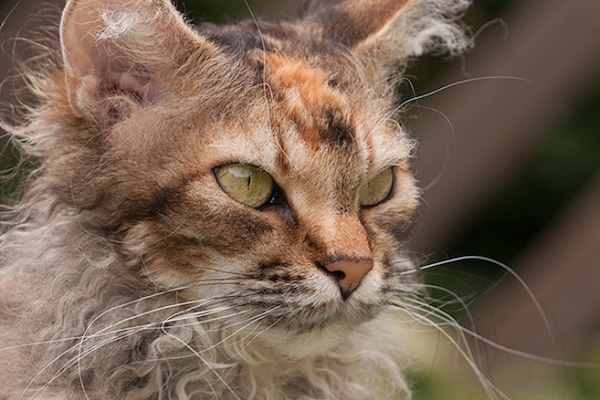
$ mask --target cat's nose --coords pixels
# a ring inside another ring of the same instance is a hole
[[[347,260],[341,260],[325,265],[324,267],[337,281],[340,288],[343,299],[346,300],[350,295],[359,285],[363,278],[373,267],[373,260],[365,260],[356,262]]]

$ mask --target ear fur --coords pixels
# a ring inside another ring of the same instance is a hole
[[[79,117],[87,115],[98,101],[115,94],[122,94],[143,105],[150,105],[154,100],[159,87],[157,76],[164,63],[171,61],[175,58],[174,49],[206,47],[206,51],[211,50],[211,46],[194,33],[184,21],[169,0],[69,0],[64,9],[61,22],[60,33],[67,89],[70,104],[74,114]]]
[[[457,25],[458,18],[470,4],[472,0],[345,0],[329,6],[323,6],[313,14],[319,22],[326,37],[339,41],[355,50],[363,58],[384,67],[384,73],[388,73],[392,70],[404,65],[409,58],[431,52],[448,52],[455,55],[469,48],[471,42],[464,36],[464,29]]]

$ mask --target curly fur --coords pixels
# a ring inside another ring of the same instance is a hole
[[[395,10],[386,24],[377,24],[367,38],[337,46],[333,37],[323,41],[328,13],[338,7],[364,7],[368,1],[353,0],[313,12],[299,22],[222,28],[205,25],[197,32],[188,27],[167,1],[153,0],[138,2],[97,1],[104,6],[73,26],[91,26],[80,38],[67,20],[79,18],[78,1],[71,0],[63,17],[62,57],[53,50],[24,75],[36,100],[25,108],[23,124],[3,124],[26,156],[37,160],[22,199],[8,211],[0,251],[0,399],[72,400],[77,399],[183,400],[200,399],[409,399],[411,391],[400,369],[410,360],[394,339],[402,334],[394,312],[415,290],[407,275],[413,268],[402,241],[417,204],[418,191],[407,167],[413,143],[391,117],[394,108],[392,88],[381,80],[413,56],[442,48],[460,51],[467,43],[452,19],[468,5],[464,0],[411,0]],[[298,220],[246,210],[213,188],[213,174],[199,172],[234,158],[266,166],[284,186]],[[374,266],[349,299],[341,299],[335,279],[316,266],[330,258],[332,249],[348,258],[373,257]],[[395,195],[378,209],[362,211],[353,208],[354,191],[375,172],[391,164],[395,170]],[[350,120],[352,138],[327,136],[335,119]],[[72,41],[81,39],[81,48],[93,36],[93,69],[87,53],[74,49]],[[318,129],[323,120],[328,125],[321,137],[303,132]],[[281,166],[282,153],[289,164]]]
[[[76,216],[60,215],[40,226],[18,229],[3,246],[3,260],[12,260],[10,266],[1,270],[4,296],[10,295],[10,303],[3,312],[20,313],[20,323],[4,333],[3,343],[24,343],[13,348],[3,347],[2,352],[14,352],[28,364],[20,367],[34,368],[35,376],[15,369],[2,377],[3,396],[9,399],[75,399],[81,396],[70,392],[55,392],[54,387],[85,385],[87,398],[168,399],[270,399],[293,398],[386,399],[385,393],[409,393],[397,364],[403,355],[389,339],[393,329],[389,317],[382,317],[358,328],[339,344],[317,356],[294,359],[283,357],[255,339],[263,332],[256,331],[252,320],[235,322],[226,317],[236,312],[220,306],[218,299],[178,300],[176,290],[140,292],[139,285],[123,273],[122,261],[115,255],[114,244],[81,229]],[[123,386],[136,381],[137,388]],[[45,251],[31,253],[32,247]]]

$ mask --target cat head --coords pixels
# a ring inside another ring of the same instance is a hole
[[[40,181],[57,202],[78,211],[86,226],[112,240],[131,275],[165,290],[181,288],[179,297],[229,305],[231,312],[269,329],[275,346],[295,357],[331,344],[340,334],[375,316],[399,287],[401,271],[411,267],[402,246],[418,202],[418,191],[408,165],[414,144],[396,120],[394,78],[413,56],[443,48],[458,52],[465,43],[460,30],[450,20],[469,3],[465,0],[349,0],[332,4],[310,4],[304,17],[295,22],[273,23],[251,21],[222,27],[206,24],[192,29],[167,0],[69,0],[65,8],[60,29],[63,62],[54,73],[38,115],[45,128],[34,140],[43,160]],[[317,339],[294,347],[289,340],[302,335],[312,335]]]

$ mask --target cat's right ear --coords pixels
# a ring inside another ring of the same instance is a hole
[[[108,96],[123,95],[142,105],[152,104],[160,87],[159,77],[164,69],[177,58],[176,49],[203,49],[210,58],[210,52],[215,51],[212,45],[194,33],[169,0],[69,0],[64,9],[61,22],[60,35],[64,64],[65,79],[69,102],[74,115],[82,117],[98,111],[98,105]]]
[[[458,55],[469,47],[470,43],[458,21],[460,16],[470,4],[472,0],[315,0],[306,7],[307,22],[315,24],[323,37],[333,41],[340,42],[349,47],[362,59],[375,67],[371,73],[381,80],[404,65],[410,58],[432,52],[445,52]]]

